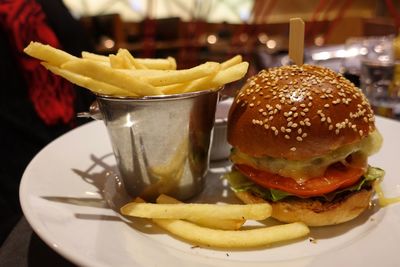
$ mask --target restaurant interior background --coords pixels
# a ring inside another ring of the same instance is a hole
[[[362,59],[371,58],[386,62],[394,62],[397,58],[398,30],[400,26],[400,2],[391,0],[229,0],[63,0],[64,4],[86,34],[86,38],[90,41],[92,52],[103,54],[115,53],[119,48],[127,48],[137,57],[175,57],[179,68],[194,66],[207,60],[222,61],[239,53],[250,63],[249,76],[264,68],[290,63],[287,56],[289,28],[288,20],[293,17],[301,17],[305,22],[305,62],[324,65],[341,72],[359,86],[360,80]],[[16,164],[19,169],[11,175],[22,174],[24,167],[46,142],[50,142],[50,137],[36,145],[28,146],[28,141],[33,141],[42,137],[38,132],[39,126],[32,127],[33,124],[21,108],[20,103],[14,105],[10,91],[3,90],[4,114],[7,123],[13,120],[9,117],[16,109],[21,116],[13,125],[21,128],[29,125],[29,138],[18,144],[18,149],[3,137],[6,152],[8,145],[19,160],[10,161],[10,154],[2,156],[7,166],[6,173]],[[7,220],[16,223],[15,214],[10,215],[12,211],[19,210],[18,201],[18,181],[8,181],[2,177],[3,181],[1,187],[8,195],[13,189],[12,204],[4,202],[1,207]],[[377,112],[383,115],[400,118],[400,110],[395,104],[388,107],[378,107]],[[393,63],[389,78],[395,86],[400,84],[400,78],[396,71],[397,65]],[[234,83],[223,90],[227,94],[233,94],[235,89],[240,88],[240,83]],[[61,30],[67,26],[54,14],[51,19],[60,24]],[[392,97],[397,101],[400,96],[397,90],[392,90]],[[43,7],[54,1],[40,0]],[[10,131],[9,137],[17,138],[21,132],[16,134]],[[56,130],[53,138],[67,129]],[[79,35],[69,42],[79,42]],[[1,70],[10,71],[9,66]],[[43,131],[50,130],[41,125]],[[6,237],[2,234],[0,242]],[[6,78],[10,80],[10,76],[2,75]],[[11,229],[8,223],[6,231]],[[51,131],[55,130],[52,125]]]
[[[263,68],[289,64],[287,55],[289,30],[288,20],[293,17],[300,17],[306,22],[305,39],[305,62],[324,65],[343,73],[360,87],[361,61],[366,58],[381,59],[386,56],[393,61],[397,34],[400,23],[399,1],[385,0],[312,0],[308,1],[294,0],[182,0],[122,0],[116,1],[64,0],[71,13],[79,20],[88,34],[96,52],[104,54],[113,53],[120,48],[128,48],[136,57],[161,57],[174,56],[178,63],[178,68],[191,67],[207,60],[221,61],[239,53],[250,63],[249,76],[254,74]],[[391,107],[376,109],[378,113],[393,117],[400,116],[398,111]],[[226,87],[225,93],[232,94],[236,88],[241,87],[239,82]]]

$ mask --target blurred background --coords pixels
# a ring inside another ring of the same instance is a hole
[[[324,65],[342,73],[357,85],[366,87],[371,81],[361,82],[362,67],[366,59],[385,64],[395,61],[396,39],[400,25],[400,1],[384,0],[240,0],[120,0],[116,1],[100,0],[63,0],[72,15],[81,23],[93,45],[94,52],[102,54],[114,53],[120,48],[127,48],[137,57],[161,57],[174,56],[178,63],[178,68],[191,67],[207,60],[222,61],[236,54],[242,54],[250,64],[249,76],[264,68],[288,64],[287,52],[288,48],[289,18],[300,17],[306,22],[305,43],[305,63]],[[398,118],[400,111],[392,105],[387,106],[384,97],[397,98],[398,91],[392,88],[389,96],[379,93],[370,97],[376,100],[373,104],[379,114]],[[382,66],[370,67],[363,73],[379,80]],[[392,73],[386,79],[395,80],[395,64],[382,68]],[[237,83],[225,88],[228,93],[241,85]],[[372,90],[365,89],[366,94]]]

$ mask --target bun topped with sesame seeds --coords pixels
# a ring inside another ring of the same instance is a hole
[[[263,70],[249,79],[236,95],[228,116],[228,141],[233,147],[230,158],[234,165],[232,173],[227,175],[232,188],[244,202],[255,202],[262,199],[271,203],[273,207],[272,217],[285,222],[301,221],[312,226],[335,224],[347,221],[356,217],[367,208],[372,194],[372,183],[378,176],[371,177],[370,172],[376,173],[378,169],[368,166],[367,159],[381,148],[382,138],[375,126],[375,118],[370,105],[361,90],[341,75],[325,67],[309,65],[296,66],[292,65]]]
[[[293,65],[265,70],[250,78],[239,92],[230,110],[228,129],[228,140],[232,146],[236,147],[246,154],[257,157],[267,156],[283,158],[291,160],[300,160],[323,155],[338,148],[358,141],[367,136],[375,130],[373,112],[367,100],[358,88],[341,75],[325,67],[308,65],[298,66]]]

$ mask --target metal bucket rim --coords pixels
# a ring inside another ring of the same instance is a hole
[[[121,101],[132,101],[137,102],[152,101],[156,101],[163,100],[161,101],[170,100],[184,99],[191,98],[196,97],[196,96],[209,94],[218,93],[224,87],[220,87],[217,89],[213,89],[197,91],[184,93],[182,94],[175,94],[157,95],[140,97],[122,96],[118,96],[106,95],[96,94],[96,97],[104,100]]]

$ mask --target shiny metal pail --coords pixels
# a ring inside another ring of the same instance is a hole
[[[154,200],[161,193],[167,194],[182,200],[188,199],[203,190],[205,177],[209,165],[210,147],[215,117],[215,113],[218,96],[218,91],[203,91],[176,95],[155,96],[140,98],[121,98],[98,96],[96,101],[101,114],[100,118],[104,121],[110,138],[118,169],[127,191],[133,198],[138,196],[150,201]]]

